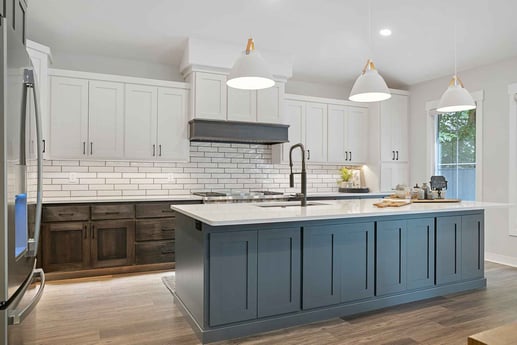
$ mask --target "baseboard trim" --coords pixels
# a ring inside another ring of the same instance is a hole
[[[498,254],[494,253],[485,252],[485,260],[487,261],[505,265],[513,267],[517,267],[517,257],[512,257]]]

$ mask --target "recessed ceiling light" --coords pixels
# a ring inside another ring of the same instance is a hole
[[[385,29],[381,29],[379,32],[380,35],[386,37],[391,36],[392,32],[389,28],[383,28]]]

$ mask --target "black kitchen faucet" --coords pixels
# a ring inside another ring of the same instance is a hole
[[[294,174],[301,174],[301,193],[297,195],[301,198],[301,206],[303,207],[307,206],[307,179],[305,161],[305,149],[302,143],[294,144],[290,149],[289,154],[290,174],[289,178],[290,182],[290,188],[294,187]],[[302,165],[301,172],[293,173],[293,169],[292,152],[295,148],[300,148],[302,152]]]

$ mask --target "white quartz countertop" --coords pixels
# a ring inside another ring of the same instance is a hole
[[[488,208],[509,206],[505,204],[465,201],[457,203],[416,203],[400,207],[377,208],[373,204],[382,200],[380,199],[354,199],[350,200],[328,200],[308,202],[316,205],[304,207],[299,206],[299,201],[283,202],[244,203],[226,204],[178,205],[171,205],[171,209],[212,226],[216,226],[269,223],[331,219],[377,216],[404,215],[457,211],[482,210]],[[284,205],[286,204],[297,206],[279,207],[264,207],[262,206]]]

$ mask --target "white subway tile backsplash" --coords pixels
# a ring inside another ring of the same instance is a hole
[[[104,196],[174,195],[188,194],[194,191],[263,190],[271,190],[293,192],[299,191],[299,177],[295,178],[297,188],[289,188],[289,167],[284,164],[271,164],[271,146],[255,144],[202,143],[191,142],[190,162],[90,161],[64,160],[44,161],[44,197]],[[308,190],[312,192],[330,192],[338,190],[336,182],[339,178],[339,165],[308,164]],[[71,173],[75,174],[77,182],[71,181]],[[294,171],[300,171],[297,163]]]

